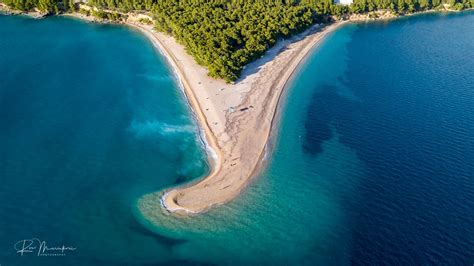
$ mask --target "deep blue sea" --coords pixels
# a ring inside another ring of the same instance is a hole
[[[385,22],[349,24],[339,29],[311,54],[288,86],[286,99],[281,108],[281,121],[276,130],[267,168],[238,199],[200,216],[184,219],[160,215],[143,215],[143,210],[155,210],[159,204],[149,193],[204,175],[208,170],[195,123],[174,77],[164,60],[144,37],[130,29],[118,26],[89,24],[66,18],[33,19],[0,16],[0,265],[7,265],[305,265],[473,265],[474,259],[474,11],[451,14],[426,14]],[[17,254],[13,246],[17,241],[33,238],[47,241],[48,245],[63,244],[77,248],[62,257],[38,257],[35,253]]]

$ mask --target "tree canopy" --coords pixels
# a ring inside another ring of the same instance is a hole
[[[157,3],[153,9],[158,30],[172,34],[179,42],[183,44],[198,63],[207,66],[210,76],[232,81],[238,78],[243,67],[260,56],[281,37],[286,37],[307,27],[313,23],[317,14],[306,4],[287,1],[274,1],[270,2],[260,1],[218,1],[198,2],[190,0],[178,1],[164,0]]]
[[[474,0],[356,0],[349,6],[334,4],[333,0],[88,0],[88,4],[100,10],[89,13],[97,17],[112,20],[120,20],[123,13],[130,11],[144,11],[151,12],[156,22],[156,28],[161,31],[172,35],[182,44],[198,63],[207,67],[211,76],[224,79],[229,82],[237,79],[245,65],[261,56],[267,49],[274,45],[279,38],[285,38],[307,28],[315,22],[321,21],[330,16],[342,16],[355,13],[364,13],[379,10],[388,10],[399,13],[408,13],[430,9],[439,8],[446,3],[453,9],[474,8]],[[67,11],[74,8],[73,0],[0,0],[2,2],[16,9],[26,11],[36,8],[45,13],[57,13],[61,10]]]
[[[440,0],[356,0],[351,6],[337,5],[331,0],[275,0],[271,1],[263,0],[200,0],[161,0],[152,5],[152,12],[155,16],[157,29],[172,35],[187,48],[188,52],[195,58],[198,63],[208,67],[209,75],[230,81],[237,80],[244,66],[259,57],[280,38],[284,38],[303,30],[315,22],[320,21],[326,16],[331,15],[340,16],[351,13],[363,13],[383,9],[402,13],[430,9],[440,5]],[[474,6],[473,0],[459,0],[464,2],[456,2],[457,0],[446,0],[451,2],[451,7],[470,7]]]
[[[0,0],[3,3],[15,9],[23,11],[30,11],[36,8],[41,12],[48,14],[56,14],[62,11],[67,11],[74,7],[74,3],[71,3],[70,0]]]

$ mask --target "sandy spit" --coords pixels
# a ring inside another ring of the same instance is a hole
[[[246,67],[241,78],[233,84],[228,84],[223,81],[209,77],[205,68],[197,64],[184,48],[171,37],[156,31],[150,26],[134,23],[126,23],[139,30],[149,38],[155,46],[166,58],[174,70],[204,133],[205,140],[211,151],[209,156],[212,167],[211,173],[197,182],[165,191],[161,199],[161,205],[169,212],[180,215],[190,215],[204,212],[210,208],[228,202],[237,197],[255,175],[260,172],[267,142],[271,131],[280,97],[287,82],[308,53],[326,37],[344,22],[337,22],[329,25],[316,25],[304,32],[287,40],[281,40],[263,56]]]

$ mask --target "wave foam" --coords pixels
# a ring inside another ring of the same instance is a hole
[[[190,125],[173,125],[163,122],[156,120],[149,120],[144,122],[140,122],[133,120],[128,129],[131,132],[137,137],[145,137],[157,135],[166,136],[176,134],[188,133],[191,134],[195,132],[194,126]]]

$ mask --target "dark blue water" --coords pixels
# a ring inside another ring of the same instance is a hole
[[[348,69],[346,82],[361,102],[348,101],[334,94],[334,89],[313,96],[313,105],[323,101],[332,106],[328,113],[336,130],[341,136],[342,143],[354,149],[369,171],[360,184],[360,196],[363,204],[353,202],[348,204],[353,211],[354,218],[352,261],[362,264],[382,263],[472,265],[474,261],[474,176],[474,13],[453,16],[429,16],[401,20],[388,25],[381,24],[361,26],[354,34],[354,40],[349,46]],[[320,113],[323,109],[313,106],[314,113]],[[363,58],[372,58],[370,62]],[[315,131],[309,127],[308,132]]]
[[[322,144],[338,134],[340,142],[354,151],[365,166],[366,174],[359,177],[355,198],[345,199],[343,205],[349,214],[352,239],[350,254],[351,262],[358,265],[387,264],[402,264],[419,265],[432,264],[455,265],[470,265],[474,263],[474,68],[474,17],[472,13],[452,16],[428,15],[386,23],[362,24],[355,29],[347,46],[346,71],[339,77],[342,85],[347,87],[355,97],[350,98],[338,93],[340,85],[328,81],[317,84],[306,112],[304,150],[307,155],[316,157],[324,151]]]

